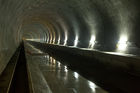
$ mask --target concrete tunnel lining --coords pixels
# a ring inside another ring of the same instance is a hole
[[[57,44],[69,46],[73,46],[83,48],[87,48],[96,49],[109,52],[111,51],[116,52],[116,51],[121,52],[133,54],[133,52],[139,50],[140,44],[139,45],[140,40],[139,33],[139,21],[138,23],[139,17],[140,2],[137,0],[116,0],[118,1],[110,0],[68,0],[69,1],[63,0],[26,0],[0,0],[0,13],[1,11],[0,20],[0,28],[1,26],[0,37],[0,74],[7,64],[12,55],[22,40],[20,37],[24,28],[24,25],[32,25],[28,22],[34,23],[35,22],[39,24],[43,24],[46,28],[46,32],[50,34],[48,36],[49,38],[47,43]],[[117,50],[117,46],[126,46],[127,43],[127,50]],[[38,39],[38,36],[33,36],[38,34],[32,31],[30,35],[34,39]],[[55,39],[55,37],[59,37],[60,43]],[[39,33],[42,33],[41,37],[44,33],[43,31]],[[138,51],[137,55],[140,54]],[[42,28],[37,28],[40,29]]]

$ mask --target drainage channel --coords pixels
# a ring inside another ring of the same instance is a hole
[[[24,51],[24,47],[22,43],[21,45],[16,51],[7,65],[5,69],[0,76],[0,93],[30,93],[29,91],[28,78],[26,66],[26,61]]]

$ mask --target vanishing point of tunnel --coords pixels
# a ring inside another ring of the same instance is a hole
[[[140,93],[140,0],[0,0],[0,93]]]

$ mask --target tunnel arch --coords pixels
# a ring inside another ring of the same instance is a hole
[[[37,25],[32,26],[30,30],[34,30],[29,34],[28,38],[31,37],[35,40],[37,38],[41,39],[42,37],[42,41],[50,44],[55,44],[67,46],[73,46],[79,48],[95,49],[100,51],[117,52],[122,52],[127,51],[128,54],[130,50],[131,51],[135,51],[139,50],[140,46],[139,41],[140,43],[139,30],[140,30],[139,23],[140,17],[139,19],[140,11],[139,13],[140,6],[139,8],[140,2],[137,0],[81,0],[52,0],[13,0],[15,1],[9,0],[0,0],[0,10],[1,14],[0,19],[0,29],[1,27],[0,34],[0,61],[2,65],[0,67],[2,72],[9,60],[12,55],[21,42],[23,33],[24,32],[28,33],[28,31],[22,31],[27,27],[32,25],[36,23]],[[38,29],[37,33],[34,31]]]

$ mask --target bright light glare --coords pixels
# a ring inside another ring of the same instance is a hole
[[[128,38],[126,36],[122,36],[118,42],[117,46],[118,50],[122,51],[126,50],[127,46],[127,42]]]
[[[55,66],[56,62],[56,61],[53,57],[53,63]]]
[[[79,74],[76,72],[74,72],[74,76],[77,80],[79,78]]]
[[[89,44],[89,48],[93,48],[95,44],[95,36],[94,35],[92,36],[91,37]]]
[[[60,62],[58,62],[58,68],[60,68]]]
[[[24,40],[35,41],[42,41],[39,39],[26,39]]]
[[[67,72],[68,71],[67,66],[64,66],[64,71]]]
[[[66,45],[67,44],[67,40],[68,38],[69,37],[65,36],[64,44],[62,45]]]
[[[60,44],[60,39],[59,37],[57,44]]]
[[[92,90],[94,93],[96,91],[96,87],[97,87],[93,82],[89,81],[88,82],[89,86]]]
[[[53,41],[52,43],[55,44],[55,38],[54,36]]]
[[[52,63],[53,62],[53,58],[51,56],[50,58],[50,62]]]
[[[74,46],[76,47],[78,43],[78,36],[76,36],[74,42]]]

